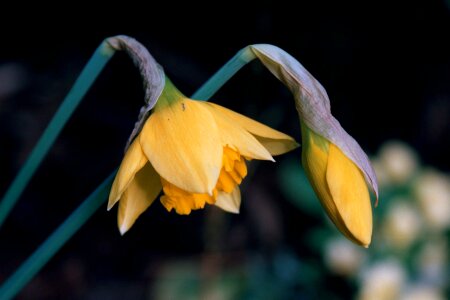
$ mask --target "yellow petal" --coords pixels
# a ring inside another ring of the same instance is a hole
[[[302,157],[302,163],[308,178],[315,192],[328,214],[335,224],[337,220],[333,217],[336,216],[336,209],[329,190],[326,180],[326,174],[328,159],[328,152],[329,144],[320,140],[315,139],[316,136],[310,132],[304,130],[302,125],[302,138],[303,142]]]
[[[273,129],[265,125],[233,111],[218,105],[211,103],[209,103],[215,110],[220,112],[225,115],[231,120],[255,136],[260,143],[273,155],[279,155],[285,153],[294,149],[298,147],[298,143],[291,137],[279,131]]]
[[[298,147],[299,145],[295,140],[279,139],[274,139],[263,137],[257,136],[255,135],[256,139],[272,154],[270,155],[280,155],[288,152]]]
[[[119,203],[118,222],[119,229],[122,235],[130,229],[136,220],[154,201],[160,192],[162,187],[161,184],[160,177],[148,162],[136,175],[133,181],[128,186],[128,187],[123,194]]]
[[[242,178],[246,177],[247,173],[247,169],[244,158],[240,160],[235,162],[234,166],[235,170],[239,175]]]
[[[240,190],[238,186],[237,185],[231,193],[221,192],[219,192],[217,197],[216,200],[215,205],[224,210],[231,213],[235,213],[238,214],[240,210],[241,198]]]
[[[348,230],[357,242],[365,247],[370,244],[372,231],[372,211],[368,189],[362,173],[358,167],[346,156],[342,152],[336,145],[330,143],[327,173],[327,180],[330,191],[340,217]]]
[[[222,170],[217,183],[216,187],[219,189],[224,191],[228,193],[231,193],[236,185],[239,183],[237,182],[236,182],[230,174],[231,173],[224,171],[226,170]]]
[[[146,123],[140,135],[140,142],[145,154],[148,158],[157,172],[165,179],[183,190],[194,193],[211,193],[215,186],[221,169],[223,148],[221,144],[215,120],[203,103],[183,98],[179,100],[165,105],[155,110]]]
[[[219,110],[216,110],[217,105],[211,105],[211,103],[204,103],[211,111],[216,121],[223,146],[227,146],[238,151],[243,156],[248,158],[274,161],[271,155],[267,150],[255,137],[233,120]]]
[[[114,181],[110,192],[108,206],[109,211],[114,205],[121,197],[125,190],[133,179],[135,175],[145,164],[148,161],[142,150],[137,137],[133,142],[128,149],[120,166]]]

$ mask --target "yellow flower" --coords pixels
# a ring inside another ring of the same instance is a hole
[[[325,138],[315,133],[304,124],[302,124],[302,162],[308,178],[322,205],[330,218],[340,231],[348,238],[358,244],[366,247],[370,244],[372,231],[372,212],[368,188],[361,170],[334,144]]]
[[[238,186],[247,173],[245,160],[256,159],[273,161],[272,155],[278,155],[289,151],[297,147],[297,143],[291,137],[237,113],[215,104],[188,99],[176,89],[166,76],[164,89],[155,106],[153,112],[146,121],[141,131],[131,144],[127,151],[117,174],[110,193],[108,210],[119,200],[118,226],[122,234],[129,230],[139,215],[151,205],[162,189],[164,193],[160,200],[169,212],[173,209],[179,214],[188,214],[193,210],[204,208],[206,203],[215,205],[227,211],[237,213],[240,205],[240,192]]]
[[[308,178],[325,210],[338,229],[348,238],[358,244],[366,247],[370,244],[372,229],[372,213],[368,188],[373,191],[378,201],[378,185],[376,176],[368,158],[360,146],[342,127],[331,113],[329,98],[323,86],[293,57],[278,47],[265,44],[251,45],[246,49],[259,59],[272,73],[287,86],[294,96],[296,107],[301,121],[302,133],[302,160]]]

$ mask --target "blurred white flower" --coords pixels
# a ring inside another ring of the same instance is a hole
[[[324,259],[326,264],[330,270],[337,274],[341,275],[350,276],[355,274],[359,269],[365,258],[365,251],[361,248],[352,243],[345,239],[341,238],[336,238],[328,241],[325,247],[325,255]]]
[[[434,170],[427,170],[421,174],[415,183],[414,190],[416,196],[423,211],[424,217],[430,227],[437,230],[444,230],[450,227],[450,178],[444,174]]]
[[[406,278],[405,271],[400,263],[393,259],[389,259],[377,263],[371,266],[363,273],[361,289],[358,295],[357,299],[362,300],[391,300],[398,299]]]
[[[427,242],[421,250],[418,255],[417,261],[420,272],[421,280],[430,284],[441,286],[445,285],[449,280],[447,271],[448,261],[448,252],[449,250],[445,236],[440,239],[427,240]]]
[[[378,183],[380,188],[382,188],[390,184],[390,177],[384,165],[380,160],[379,158],[371,158],[371,163],[373,167],[377,177]]]
[[[419,162],[418,157],[415,151],[405,143],[398,141],[389,141],[383,145],[379,153],[379,158],[382,165],[389,179],[393,183],[398,184],[402,184],[410,180],[418,168]]]
[[[419,213],[412,204],[413,200],[406,198],[397,197],[391,199],[391,206],[386,215],[383,224],[382,233],[386,242],[398,249],[404,249],[410,246],[412,242],[414,242],[420,233],[422,221]]]
[[[407,288],[405,292],[401,296],[400,300],[445,300],[445,299],[442,293],[439,289],[433,287],[427,286],[412,286],[408,288]]]

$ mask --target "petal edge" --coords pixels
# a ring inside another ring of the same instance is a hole
[[[117,220],[119,229],[122,235],[126,233],[130,229],[137,219],[155,200],[162,189],[160,177],[148,162],[137,174],[124,193],[122,198],[119,203],[118,218]]]
[[[108,205],[107,209],[109,210],[117,203],[128,186],[132,181],[136,173],[143,168],[146,162],[148,161],[143,152],[139,143],[138,139],[135,139],[130,146],[125,154],[114,180],[113,184],[110,191]]]

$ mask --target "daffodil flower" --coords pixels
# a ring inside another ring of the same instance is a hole
[[[118,225],[122,234],[129,230],[139,215],[151,205],[162,189],[161,202],[168,211],[175,210],[178,214],[187,215],[193,210],[204,208],[206,203],[217,206],[229,212],[238,213],[241,200],[239,185],[247,174],[246,161],[254,159],[274,161],[272,155],[278,155],[290,151],[298,146],[293,138],[253,120],[216,104],[188,99],[166,77],[163,90],[151,114],[145,122],[141,130],[131,143],[119,168],[110,193],[108,209],[119,201]]]
[[[331,115],[329,98],[324,88],[297,60],[281,49],[272,45],[262,44],[249,46],[247,50],[255,56],[281,81],[290,89],[294,96],[297,109],[301,121],[302,135],[302,162],[309,180],[322,205],[330,218],[340,231],[348,238],[358,244],[366,247],[370,244],[372,231],[372,212],[368,187],[373,190],[378,200],[378,189],[376,176],[367,156],[356,141],[344,130],[336,119]]]

